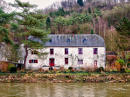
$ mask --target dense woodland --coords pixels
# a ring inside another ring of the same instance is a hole
[[[44,10],[44,13],[48,15],[47,22],[47,28],[49,28],[51,29],[51,33],[60,33],[65,34],[69,33],[74,34],[81,34],[88,33],[93,34],[98,34],[104,38],[106,42],[106,46],[107,50],[112,51],[128,50],[130,48],[129,45],[130,43],[127,41],[129,41],[130,29],[130,5],[129,0],[64,0],[66,1],[62,1],[60,5],[53,4],[51,7]]]
[[[18,1],[20,0],[15,0],[15,4],[8,4],[4,1],[6,0],[1,0],[0,3],[0,45],[4,45],[6,46],[6,50],[0,53],[4,54],[9,57],[8,60],[13,61],[17,61],[19,57],[20,56],[16,56],[19,55],[17,50],[20,45],[24,44],[27,51],[27,48],[36,48],[34,49],[40,48],[44,45],[40,44],[40,42],[36,42],[29,40],[28,39],[29,36],[34,36],[32,37],[40,38],[43,43],[44,43],[49,39],[46,39],[47,34],[51,33],[54,34],[97,34],[103,37],[105,41],[107,51],[114,51],[116,52],[128,50],[130,49],[130,5],[129,0],[65,0],[60,3],[56,3],[49,7],[45,9],[40,9],[40,10],[36,8],[36,5],[30,5],[29,3],[25,3]],[[8,10],[10,7],[15,7],[13,8],[20,10],[18,11],[14,11],[9,13]]]

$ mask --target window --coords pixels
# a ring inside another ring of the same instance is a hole
[[[93,50],[93,54],[98,54],[98,48],[94,48]]]
[[[78,51],[79,54],[83,54],[83,49],[81,48],[79,48]]]
[[[65,58],[65,64],[68,64],[68,58]]]
[[[38,60],[37,60],[31,59],[33,60],[29,60],[29,63],[38,63]]]
[[[54,53],[54,49],[50,49],[50,54],[53,55]]]
[[[65,53],[67,56],[68,52],[68,48],[65,48]]]
[[[70,39],[67,39],[67,43],[70,43]]]
[[[83,59],[78,59],[78,64],[83,64]]]
[[[49,61],[49,63],[51,67],[55,65],[55,59],[54,58],[50,58]]]
[[[87,39],[83,39],[83,43],[86,44],[87,43]]]
[[[49,42],[52,43],[52,39],[50,39]]]
[[[94,60],[94,67],[97,67],[97,60]]]

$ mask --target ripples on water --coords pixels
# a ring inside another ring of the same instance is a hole
[[[130,97],[130,83],[123,83],[119,84],[115,83],[95,83],[97,84],[91,83],[65,83],[67,84],[59,83],[53,83],[55,84],[49,83],[40,83],[22,84],[18,83],[18,84],[5,83],[1,83],[0,86],[0,97]]]

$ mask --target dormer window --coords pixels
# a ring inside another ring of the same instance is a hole
[[[52,39],[50,39],[49,41],[51,44],[52,40]]]
[[[70,43],[70,39],[67,39],[67,43]]]
[[[87,43],[87,39],[83,39],[83,43],[86,44]]]

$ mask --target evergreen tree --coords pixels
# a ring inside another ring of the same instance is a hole
[[[47,30],[49,27],[50,29],[51,23],[50,17],[47,17],[46,22],[46,26]]]
[[[92,13],[90,6],[88,9],[88,13],[92,14],[90,13]]]
[[[9,29],[9,25],[11,21],[11,19],[12,19],[14,14],[12,13],[8,14],[10,13],[5,13],[2,9],[1,7],[0,9],[0,42],[5,42],[7,44],[12,44],[13,43],[11,38],[10,37]]]
[[[84,4],[83,0],[77,0],[77,5],[78,3],[81,7],[85,5]]]
[[[91,34],[94,34],[94,32],[92,28],[91,30]]]
[[[28,48],[33,49],[38,49],[43,48],[44,43],[48,40],[47,37],[47,36],[49,32],[46,31],[44,27],[45,23],[44,25],[46,18],[46,16],[42,14],[37,11],[33,12],[31,10],[37,6],[33,5],[32,5],[27,2],[22,2],[18,0],[15,0],[15,4],[12,4],[12,6],[17,7],[19,9],[21,9],[21,12],[18,12],[17,15],[17,22],[19,26],[19,33],[16,34],[20,37],[18,37],[19,43],[24,43],[26,51],[26,53],[24,65],[26,65],[26,59],[28,55]],[[31,37],[32,37],[36,39],[37,40],[32,40],[28,38]]]
[[[130,35],[130,20],[127,19],[129,18],[123,17],[125,18],[121,19],[120,23],[116,26],[116,30],[122,35],[129,37]]]
[[[65,14],[65,12],[63,8],[59,8],[57,12],[57,15],[60,16],[64,16]]]
[[[2,55],[5,59],[6,57],[8,61],[13,62],[17,62],[19,58],[17,55],[18,55],[17,51],[18,47],[18,45],[17,47],[14,41],[14,36],[15,36],[13,32],[13,19],[15,14],[13,13],[8,13],[4,12],[4,11],[1,7],[0,9],[0,45],[2,45],[2,47],[0,53],[1,55],[2,53],[1,57]],[[2,49],[3,48],[5,49]]]

